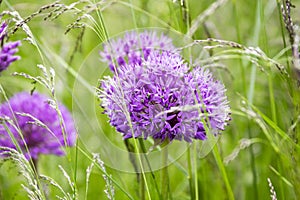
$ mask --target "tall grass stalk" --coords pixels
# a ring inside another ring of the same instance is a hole
[[[210,5],[211,6],[204,11],[204,12],[197,16],[197,18],[193,21],[192,22],[191,26],[188,31],[187,34],[189,37],[192,37],[201,24],[203,23],[206,18],[214,13],[215,13],[216,9],[217,9],[223,5],[228,1],[226,0],[218,0],[216,1]]]
[[[255,25],[253,37],[253,41],[254,45],[258,45],[259,37],[262,24],[261,23],[262,21],[261,16],[264,14],[262,8],[262,4],[261,0],[260,0],[256,2],[256,6]],[[253,186],[255,199],[258,199],[257,177],[257,173],[256,166],[254,150],[252,146],[250,146],[250,152],[251,165],[253,180]],[[256,79],[256,65],[252,65],[250,76],[250,84],[247,97],[250,104],[252,104],[254,96]],[[252,131],[252,127],[251,129],[249,122],[248,124],[248,132],[249,138],[253,138]]]
[[[197,156],[197,152],[196,145],[191,145],[187,144],[187,157],[188,175],[187,179],[188,178],[190,197],[192,199],[198,199],[198,177]],[[189,2],[188,0],[184,1],[180,1],[180,14],[181,18],[184,23],[184,28],[182,25],[181,28],[181,32],[186,32],[187,36],[192,38],[194,34],[195,33],[191,31],[191,20]],[[191,48],[188,48],[189,59],[190,57],[191,59],[192,52]],[[192,153],[192,149],[193,147],[193,151]],[[194,171],[193,173],[193,169],[194,167]]]
[[[269,73],[268,76],[269,94],[270,105],[271,107],[272,120],[277,124],[277,119],[276,108],[274,90],[273,77],[271,73]],[[267,27],[263,26],[263,30],[264,34],[263,35],[263,39],[265,43],[265,47],[264,49],[268,55],[268,51],[267,36],[266,28]],[[283,197],[280,199],[284,200],[285,198],[283,182],[284,181],[280,180],[280,191],[282,195],[281,197]],[[282,159],[278,159],[276,164],[280,171],[282,171]],[[277,1],[277,9],[279,8],[279,16],[281,19],[281,14],[279,4]],[[283,26],[282,21],[280,18],[281,29],[281,33],[284,34],[283,29],[282,30]],[[284,48],[286,47],[286,43],[284,38],[283,40]],[[261,15],[264,22],[265,22],[264,15]]]
[[[134,199],[120,184],[114,179],[105,171],[102,168],[98,163],[94,161],[94,159],[90,156],[80,147],[78,147],[78,149],[91,163],[95,163],[94,164],[102,173],[106,175],[108,179],[109,179],[114,183],[116,187],[120,189],[130,200],[134,200]]]
[[[146,174],[145,175],[144,165],[141,158],[141,151],[140,153],[139,148],[137,142],[138,139],[134,138],[133,141],[134,139],[134,145],[137,152],[137,153],[139,164],[141,168],[142,177],[144,182],[146,191],[147,191],[148,198],[151,199],[151,196],[147,181]],[[133,131],[132,127],[132,125],[130,126]],[[144,187],[143,187],[142,190],[145,190],[143,189]],[[132,133],[133,135],[135,134],[133,133]]]
[[[145,200],[145,189],[147,190],[148,198],[151,199],[150,193],[147,181],[145,172],[144,171],[144,165],[140,156],[141,156],[139,152],[139,147],[138,147],[136,139],[134,137],[134,145],[137,152],[137,154],[139,162],[142,172],[142,177],[143,179],[140,184],[141,196],[141,200]],[[133,23],[136,29],[138,28],[135,14],[133,7],[131,7],[130,12],[131,10],[131,14],[133,21]],[[134,5],[132,1],[133,0],[129,0],[130,4],[133,5]],[[131,120],[129,117],[129,119],[131,125]],[[132,135],[134,135],[134,133],[132,130]],[[132,126],[131,127],[132,129]]]
[[[38,77],[34,80],[40,83],[40,84],[48,89],[51,95],[52,99],[54,99],[55,108],[59,117],[59,121],[61,129],[63,134],[65,147],[67,146],[65,127],[63,120],[62,115],[58,107],[57,100],[54,87],[55,81],[54,76],[55,78],[55,72],[51,67],[48,72],[45,66],[46,66],[46,59],[43,53],[43,47],[36,38],[27,23],[33,19],[34,17],[39,15],[42,11],[47,9],[58,3],[56,2],[42,7],[38,10],[25,19],[23,19],[17,11],[12,7],[8,1],[5,1],[6,5],[14,12],[11,12],[12,15],[16,24],[14,30],[15,32],[19,28],[20,24],[22,28],[25,33],[26,33],[27,37],[26,39],[35,47],[41,60],[43,64],[37,67],[43,72],[44,78]],[[33,167],[36,174],[38,183],[39,183],[38,172],[38,165],[37,160],[31,159],[30,161]],[[70,149],[67,149],[68,152],[67,155],[69,162],[73,161],[71,160]],[[30,79],[35,77],[26,76],[24,73],[24,77]],[[29,153],[26,142],[24,142],[26,150]],[[74,193],[74,197],[76,192],[76,184],[74,186],[75,188]],[[75,181],[76,179],[76,171],[74,174]],[[22,140],[24,141],[22,134],[21,136]]]
[[[225,186],[227,191],[228,199],[230,200],[234,200],[235,198],[231,188],[231,185],[230,185],[226,170],[222,160],[219,152],[218,147],[216,144],[213,148],[213,154],[217,163],[219,169],[220,169],[223,179],[225,183]]]
[[[8,159],[14,162],[19,169],[19,173],[24,177],[26,181],[26,185],[22,184],[21,186],[25,191],[26,192],[29,199],[40,200],[47,200],[47,197],[40,182],[40,179],[35,170],[35,169],[32,164],[32,161],[28,161],[25,157],[22,152],[19,152],[14,149],[9,148],[5,147],[0,147],[1,152],[0,155],[2,157],[8,157]]]
[[[5,121],[4,120],[3,125],[9,135],[9,136],[17,150],[20,154],[25,153],[22,151],[24,151],[29,154],[30,154],[30,152],[24,137],[23,134],[20,129],[17,119],[13,110],[12,109],[11,105],[9,103],[9,107],[10,111],[13,115],[13,119],[9,119],[12,120],[11,124],[17,131],[21,139],[24,144],[25,150],[23,149],[21,149],[20,145],[15,137],[8,127]],[[37,184],[40,185],[39,178],[38,179],[37,164],[35,160],[31,159],[30,158],[29,163],[30,163],[35,176],[36,181],[37,179]],[[8,98],[2,84],[0,84],[0,93],[2,93],[6,102],[9,102]]]
[[[82,182],[82,171],[86,169],[86,163],[80,162],[81,157],[88,161],[107,178],[107,185],[113,184],[116,189],[116,199],[176,199],[218,199],[222,197],[229,200],[242,198],[263,199],[299,199],[299,135],[300,131],[299,92],[299,77],[294,70],[299,59],[293,51],[297,42],[288,43],[293,31],[285,27],[288,21],[287,16],[291,18],[295,15],[294,23],[289,23],[298,26],[297,11],[290,3],[300,6],[298,1],[280,0],[256,1],[218,0],[200,3],[196,0],[136,1],[138,0],[111,1],[99,0],[79,0],[66,4],[61,1],[49,2],[29,0],[25,2],[0,0],[1,9],[9,9],[1,14],[2,18],[9,26],[7,39],[25,37],[23,44],[18,53],[23,58],[1,74],[0,90],[4,101],[8,101],[6,93],[12,94],[16,91],[32,88],[28,80],[23,86],[22,79],[11,80],[9,74],[12,69],[18,72],[22,70],[36,78],[34,74],[43,72],[30,67],[38,62],[45,66],[46,72],[52,65],[57,70],[58,82],[64,86],[56,85],[63,98],[70,103],[66,98],[75,88],[67,87],[74,81],[93,95],[97,89],[77,68],[79,60],[93,59],[95,70],[100,70],[99,55],[94,57],[90,50],[96,46],[96,42],[109,41],[109,29],[115,33],[128,29],[127,24],[136,28],[155,27],[166,28],[168,32],[184,34],[195,40],[192,45],[198,45],[209,51],[210,55],[200,56],[189,51],[191,58],[197,57],[194,64],[212,68],[213,73],[221,67],[229,72],[232,77],[219,73],[223,82],[227,86],[228,98],[232,107],[232,121],[222,137],[222,146],[214,146],[212,151],[214,158],[209,157],[204,162],[198,158],[202,151],[197,152],[195,143],[187,145],[187,150],[183,157],[177,160],[173,159],[173,149],[165,147],[160,151],[161,159],[154,162],[162,162],[164,168],[159,171],[152,171],[156,165],[147,154],[148,142],[143,143],[143,138],[135,138],[128,140],[133,150],[130,154],[135,160],[135,170],[139,180],[137,184],[131,184],[135,177],[112,168],[109,169],[110,176],[93,157],[85,145],[90,145],[111,155],[94,140],[95,135],[100,134],[85,105],[99,102],[89,102],[80,96],[81,91],[76,91],[77,97],[73,96],[72,103],[76,104],[77,120],[87,119],[86,124],[94,135],[83,136],[76,141],[75,149],[67,149],[67,159],[42,157],[38,167],[34,160],[23,161],[22,152],[29,152],[27,146],[21,148],[13,133],[9,129],[10,124],[15,128],[23,141],[23,136],[15,119],[0,118],[2,130],[7,132],[17,149],[12,158],[16,160],[21,167],[29,169],[14,180],[10,177],[11,163],[8,162],[9,172],[3,171],[0,175],[0,198],[29,198],[43,200],[55,198],[59,199],[72,200],[78,196],[86,199],[105,198],[105,194],[95,197],[101,183],[89,176]],[[78,30],[82,31],[78,49],[71,65],[64,59],[73,43],[66,41],[77,36]],[[52,161],[56,164],[62,161],[71,166],[70,176],[61,168],[64,175],[56,176]],[[51,30],[66,29],[67,37],[57,38],[50,38],[45,28]],[[111,128],[108,124],[101,122],[108,117],[92,115],[100,121],[105,134],[110,134]],[[58,96],[54,95],[51,89],[36,84],[32,87],[51,93],[51,98],[55,102]],[[31,58],[25,51],[29,49],[37,52],[36,58]],[[90,31],[84,28],[90,29],[96,41],[85,43],[85,39],[90,40]],[[127,108],[125,114],[132,130],[130,114]],[[117,139],[112,142],[122,149],[124,144]],[[58,184],[61,180],[67,183],[67,190]],[[51,173],[54,177],[49,177],[39,172]],[[223,152],[231,154],[223,159]],[[168,163],[174,163],[175,167],[167,167]],[[273,52],[279,52],[277,56],[272,57]],[[209,190],[213,183],[214,191]],[[19,190],[27,192],[24,196]],[[212,134],[206,130],[208,137]],[[89,140],[78,141],[84,138]]]
[[[277,8],[279,19],[280,26],[281,36],[283,44],[283,48],[286,49],[287,47],[286,39],[285,38],[285,34],[284,30],[285,30],[284,26],[282,13],[281,10],[281,5],[280,1],[282,0],[273,0],[276,1]],[[286,60],[286,64],[289,71],[290,68],[290,64],[288,60],[288,53],[286,50],[285,54]]]
[[[79,141],[77,138],[75,145],[75,153],[74,164],[74,168],[73,179],[76,184],[77,182],[77,178],[78,162],[78,145]],[[75,189],[73,195],[75,195],[76,190]],[[77,184],[74,185],[77,187]]]

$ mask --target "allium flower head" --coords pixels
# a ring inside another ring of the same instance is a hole
[[[19,59],[21,57],[13,55],[18,51],[17,47],[21,45],[21,42],[19,41],[4,43],[4,40],[6,36],[7,32],[6,33],[7,28],[7,24],[4,22],[3,22],[0,28],[0,40],[1,44],[0,59],[0,72],[4,70],[13,62]]]
[[[156,49],[172,51],[176,51],[176,48],[174,47],[170,38],[162,34],[160,36],[155,32],[146,31],[139,33],[135,31],[125,33],[124,38],[119,38],[116,40],[110,40],[104,44],[104,49],[100,52],[101,60],[109,65],[110,69],[114,72],[116,67],[125,65],[126,64],[141,64],[142,60],[146,60],[151,52]]]
[[[6,125],[0,123],[0,146],[8,147],[17,149],[13,142],[8,132],[6,127],[8,127],[9,131],[14,137],[18,143],[27,159],[34,158],[32,159],[37,159],[40,154],[49,154],[62,155],[65,153],[62,149],[65,145],[65,140],[68,146],[73,146],[75,141],[76,133],[72,117],[68,110],[63,105],[59,105],[59,109],[62,115],[62,120],[64,125],[65,135],[60,123],[60,118],[55,108],[49,105],[47,97],[38,93],[31,95],[25,92],[22,92],[15,95],[7,102],[0,105],[0,117],[13,120],[14,124],[3,121]],[[26,149],[26,145],[29,151],[29,155]],[[20,132],[24,139],[20,136]]]
[[[102,82],[102,88],[100,95],[105,112],[109,116],[111,125],[115,127],[118,132],[122,133],[124,139],[135,137],[141,137],[146,138],[150,136],[155,139],[166,140],[183,140],[190,142],[194,139],[206,140],[206,124],[214,135],[218,134],[220,130],[223,130],[229,119],[229,108],[224,86],[220,81],[215,81],[210,72],[203,68],[198,67],[189,72],[188,66],[184,62],[180,55],[165,51],[151,51],[147,59],[143,61],[141,65],[125,64],[122,68],[118,68],[118,76],[110,77],[106,77]]]

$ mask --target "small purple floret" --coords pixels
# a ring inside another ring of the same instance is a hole
[[[37,159],[40,154],[54,154],[59,156],[64,155],[63,147],[68,146],[73,146],[76,138],[76,132],[71,114],[64,105],[59,105],[59,109],[62,115],[63,122],[65,129],[65,136],[62,130],[58,113],[53,107],[49,105],[47,97],[38,93],[30,94],[25,92],[21,92],[10,98],[8,102],[3,103],[0,107],[0,117],[12,120],[15,126],[5,121],[0,125],[0,146],[17,149],[7,131],[6,127],[7,127],[18,143],[26,158],[28,159],[32,158]],[[27,145],[29,153],[25,150]],[[20,135],[21,132],[22,138]]]

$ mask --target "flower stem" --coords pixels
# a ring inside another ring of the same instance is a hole
[[[141,170],[142,178],[144,182],[145,188],[147,192],[148,197],[150,200],[152,199],[151,196],[147,182],[146,174],[145,173],[144,169],[144,165],[141,157],[140,150],[139,150],[137,142],[138,141],[136,138],[132,141],[134,141],[134,146],[137,152],[136,151],[138,159],[140,167],[141,167]]]
[[[142,152],[144,156],[144,158],[150,171],[152,179],[153,179],[154,184],[156,192],[159,196],[159,199],[161,199],[161,192],[159,190],[157,182],[154,174],[149,160],[147,156],[147,153],[146,148],[144,144],[144,140],[141,138],[139,138],[139,142],[141,149]]]
[[[193,187],[192,176],[193,178],[192,173],[192,168],[191,153],[191,147],[189,147],[187,148],[187,152],[188,168],[188,179],[189,183],[190,197],[192,199],[194,199]]]
[[[169,187],[169,183],[168,170],[168,148],[166,144],[163,149],[162,147],[162,163],[164,167],[162,169],[162,183],[161,188],[162,198],[163,200],[167,200],[169,195],[168,196],[169,190],[168,192]]]
[[[213,149],[213,154],[217,163],[218,166],[222,174],[224,180],[228,195],[228,199],[231,200],[235,200],[234,195],[231,188],[227,175],[223,162],[221,159],[221,158],[217,145],[215,145]]]
[[[194,168],[195,180],[194,178],[195,190],[194,188],[195,192],[195,200],[198,200],[199,199],[198,190],[198,174],[197,169],[198,171],[197,160],[197,147],[194,143],[193,147],[194,153],[193,157],[194,161]]]

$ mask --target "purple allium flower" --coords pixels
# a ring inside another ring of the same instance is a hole
[[[124,139],[135,137],[141,137],[146,138],[150,136],[155,139],[184,140],[190,142],[194,139],[206,140],[205,123],[214,135],[215,135],[225,128],[229,119],[229,114],[230,110],[225,92],[226,91],[223,84],[213,78],[210,72],[206,69],[198,67],[190,71],[186,63],[185,64],[180,55],[165,51],[152,51],[144,62],[140,65],[125,65],[121,68],[118,68],[118,76],[110,77],[106,77],[102,82],[102,89],[99,96],[102,100],[102,106],[109,117],[111,125],[115,127],[118,132],[122,133]]]
[[[20,59],[20,58],[21,57],[13,55],[18,51],[17,47],[21,45],[21,42],[19,41],[4,43],[4,40],[6,36],[7,32],[6,33],[7,28],[7,24],[4,22],[3,22],[0,28],[0,40],[1,44],[0,59],[0,72],[4,70],[13,62]]]
[[[162,34],[160,36],[155,32],[146,31],[139,33],[135,31],[125,33],[124,38],[119,38],[116,40],[110,40],[104,44],[104,49],[100,52],[101,60],[109,65],[110,68],[114,73],[116,66],[122,66],[126,64],[141,64],[143,60],[147,60],[148,56],[149,56],[150,52],[156,49],[160,50],[177,51],[173,44],[172,45],[172,40],[168,37]]]
[[[68,146],[73,146],[76,138],[76,132],[71,114],[64,105],[59,105],[60,113],[61,111],[64,126],[65,134],[63,133],[58,112],[48,103],[48,99],[46,96],[36,93],[31,95],[25,92],[21,92],[11,97],[9,101],[0,105],[0,118],[8,118],[14,121],[14,126],[10,123],[4,121],[5,125],[0,123],[0,146],[8,147],[17,149],[8,133],[6,126],[7,126],[10,132],[15,138],[24,154],[27,159],[34,158],[32,159],[37,159],[40,154],[49,154],[62,155],[65,153],[62,149],[65,145],[65,140]],[[22,138],[16,127],[18,128],[22,135],[24,140]],[[30,153],[26,152],[26,145]]]

